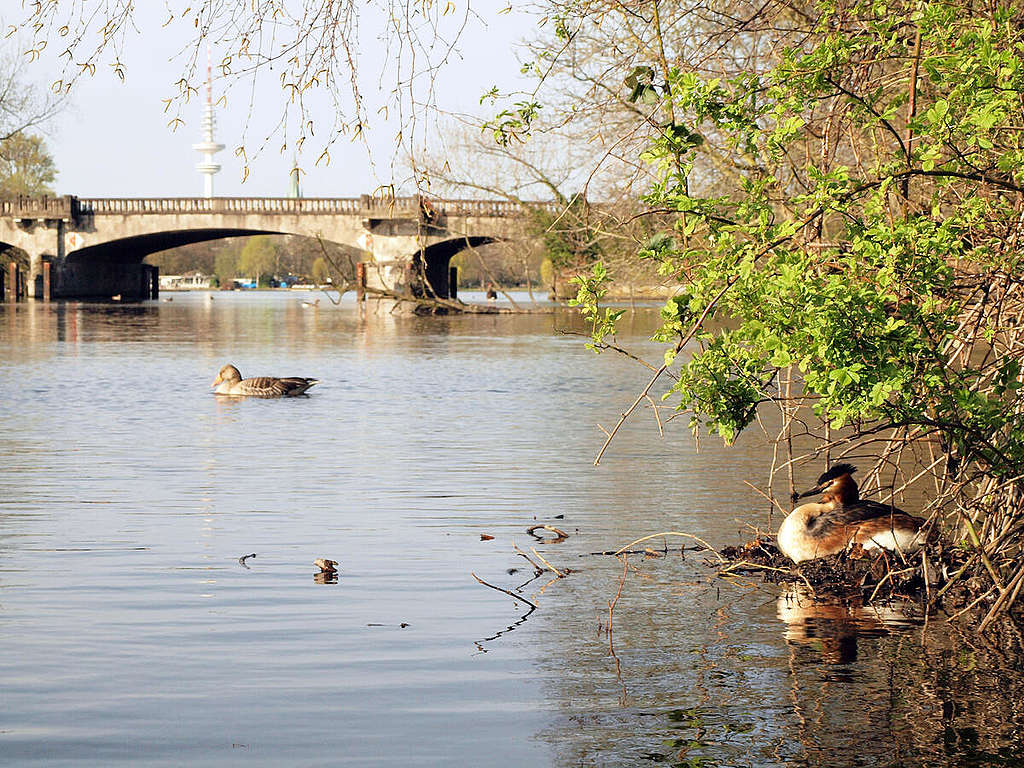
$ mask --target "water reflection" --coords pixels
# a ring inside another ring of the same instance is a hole
[[[911,628],[922,623],[923,613],[919,605],[906,601],[893,601],[865,606],[860,595],[852,595],[844,599],[818,597],[805,585],[790,585],[777,598],[777,616],[787,625],[783,636],[794,651],[805,648],[814,651],[814,657],[828,664],[851,664],[857,660],[858,639],[883,637],[891,631]]]
[[[246,744],[246,764],[619,766],[652,764],[740,766],[1020,764],[1024,717],[1020,637],[978,639],[937,618],[927,626],[884,610],[816,604],[754,581],[722,583],[694,552],[630,558],[609,632],[609,605],[616,597],[625,566],[605,553],[654,531],[687,530],[719,546],[742,540],[747,523],[769,528],[766,505],[741,479],[763,477],[771,457],[754,432],[728,450],[709,440],[697,452],[679,419],[659,439],[654,418],[627,423],[599,468],[591,464],[604,436],[594,423],[613,421],[648,378],[648,371],[612,355],[595,356],[558,330],[581,329],[573,313],[513,317],[413,318],[342,304],[303,309],[300,294],[196,295],[143,304],[25,303],[0,307],[0,389],[4,394],[0,452],[0,762],[16,764],[224,765],[234,744]],[[228,359],[250,371],[307,371],[323,380],[308,398],[288,402],[214,398],[208,381]],[[646,340],[657,321],[656,308],[631,313],[619,341],[657,356]],[[313,573],[311,563],[326,552],[344,563],[344,581]],[[528,568],[515,549],[535,550],[566,578]],[[470,573],[536,602],[535,612],[472,580]]]

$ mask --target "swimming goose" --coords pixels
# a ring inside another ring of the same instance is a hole
[[[779,529],[777,541],[780,550],[797,563],[838,553],[857,543],[867,550],[882,548],[908,554],[921,548],[925,538],[921,530],[925,520],[914,517],[891,505],[860,499],[858,486],[851,476],[857,468],[844,462],[833,466],[820,476],[815,487],[801,494],[794,494],[794,500],[821,492],[823,497],[820,503],[805,503],[795,508],[785,519]]]
[[[215,394],[224,395],[259,397],[267,398],[297,396],[302,394],[319,381],[315,379],[298,377],[281,378],[262,376],[242,379],[240,372],[232,365],[228,364],[221,369],[212,385],[216,387]]]

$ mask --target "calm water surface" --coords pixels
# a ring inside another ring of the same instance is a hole
[[[649,412],[627,425],[599,468],[591,465],[604,435],[646,380],[648,372],[627,360],[585,351],[570,313],[501,317],[414,318],[357,309],[354,303],[303,308],[296,293],[193,294],[138,305],[55,303],[0,306],[0,765],[600,766],[1023,765],[1024,691],[1015,653],[894,612],[860,615],[785,595],[769,584],[715,581],[699,552],[631,559],[615,610],[612,657],[606,619],[624,571],[620,560],[597,554],[645,534],[669,530],[696,532],[718,546],[739,541],[746,523],[769,525],[765,503],[742,482],[762,480],[769,456],[755,433],[728,451],[707,439],[697,453],[680,418],[661,437]],[[248,375],[304,375],[323,380],[306,399],[228,401],[212,395],[209,383],[226,361]],[[536,578],[522,589],[540,607],[523,622],[524,607],[471,577],[513,590],[534,574],[515,546],[572,572],[566,579]],[[641,349],[657,318],[656,308],[632,312],[623,341]],[[525,530],[536,523],[552,523],[572,534],[566,542],[539,544]],[[341,561],[338,583],[319,583],[311,562],[321,556]]]

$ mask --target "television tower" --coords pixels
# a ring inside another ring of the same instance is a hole
[[[203,158],[196,167],[199,172],[204,175],[204,194],[206,198],[213,198],[213,178],[216,173],[221,170],[221,165],[214,161],[214,154],[224,149],[224,145],[215,142],[214,137],[215,120],[212,99],[212,76],[211,53],[208,47],[208,74],[206,86],[206,104],[202,121],[203,141],[193,145],[193,149],[202,154]]]

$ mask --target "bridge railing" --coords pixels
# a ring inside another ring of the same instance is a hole
[[[269,213],[324,214],[359,214],[362,209],[361,198],[81,198],[79,202],[79,211],[88,214],[135,214],[246,213],[265,214]]]
[[[89,215],[218,214],[264,214],[359,215],[372,218],[393,218],[416,217],[428,210],[449,215],[496,217],[514,217],[522,214],[524,208],[538,208],[556,214],[562,209],[560,203],[544,201],[521,203],[506,200],[430,199],[414,196],[383,198],[367,195],[354,198],[238,198],[230,197],[208,198],[128,198],[20,197],[0,200],[0,216],[29,219],[69,219],[81,214]]]
[[[38,197],[22,196],[0,199],[0,216],[18,219],[25,219],[70,220],[74,212],[74,198],[70,196],[56,197],[42,196]]]
[[[564,206],[559,203],[551,201],[531,201],[523,203],[505,200],[484,200],[457,199],[453,200],[442,200],[435,202],[435,206],[441,209],[450,215],[468,215],[496,217],[520,216],[525,208],[537,208],[552,213],[559,213]]]
[[[425,201],[430,209],[450,215],[471,215],[493,217],[511,217],[521,215],[525,208],[538,208],[553,213],[561,212],[563,205],[553,201],[531,201],[522,203],[508,200],[454,199],[436,199],[411,196],[380,199],[363,194],[364,210],[377,213],[384,217],[400,216],[407,212],[416,212],[421,210],[421,203]]]

